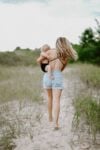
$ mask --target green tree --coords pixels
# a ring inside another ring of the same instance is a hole
[[[93,28],[89,28],[85,29],[85,30],[82,34],[80,38],[80,44],[82,48],[83,46],[83,48],[88,46],[89,44],[94,43],[95,39],[94,33],[92,29]]]
[[[89,62],[94,63],[100,65],[100,22],[99,24],[98,20],[96,20],[97,25],[95,33],[92,28],[88,28],[84,30],[84,31],[80,37],[80,45],[76,48],[78,48],[79,60],[85,62]]]
[[[20,50],[22,48],[18,46],[18,47],[15,48],[15,51]]]
[[[97,24],[96,33],[96,41],[99,42],[100,42],[100,24],[98,20],[96,18],[95,20]]]

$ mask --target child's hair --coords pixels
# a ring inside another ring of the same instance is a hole
[[[47,44],[43,45],[41,48],[41,52],[45,52],[49,50],[50,50],[50,46]]]
[[[65,57],[71,58],[76,61],[78,59],[78,55],[76,51],[74,50],[72,46],[68,40],[69,39],[67,39],[64,37],[59,37],[56,42],[56,47],[58,56],[63,58],[67,58]]]

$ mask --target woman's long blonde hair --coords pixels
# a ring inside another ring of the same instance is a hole
[[[56,41],[56,47],[58,56],[62,58],[62,59],[66,58],[70,58],[76,61],[78,59],[78,55],[76,51],[74,50],[72,46],[68,40],[69,39],[67,39],[64,37],[59,37]]]

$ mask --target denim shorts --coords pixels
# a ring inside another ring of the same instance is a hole
[[[45,73],[43,77],[43,88],[46,89],[63,89],[63,79],[62,72],[59,70],[54,70],[52,73],[53,79],[50,78],[48,74],[49,73]]]

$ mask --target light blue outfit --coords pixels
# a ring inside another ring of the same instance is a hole
[[[61,71],[59,70],[56,70],[52,71],[52,73],[53,79],[50,78],[48,74],[49,73],[45,73],[43,77],[43,88],[46,89],[63,89],[63,76]]]

